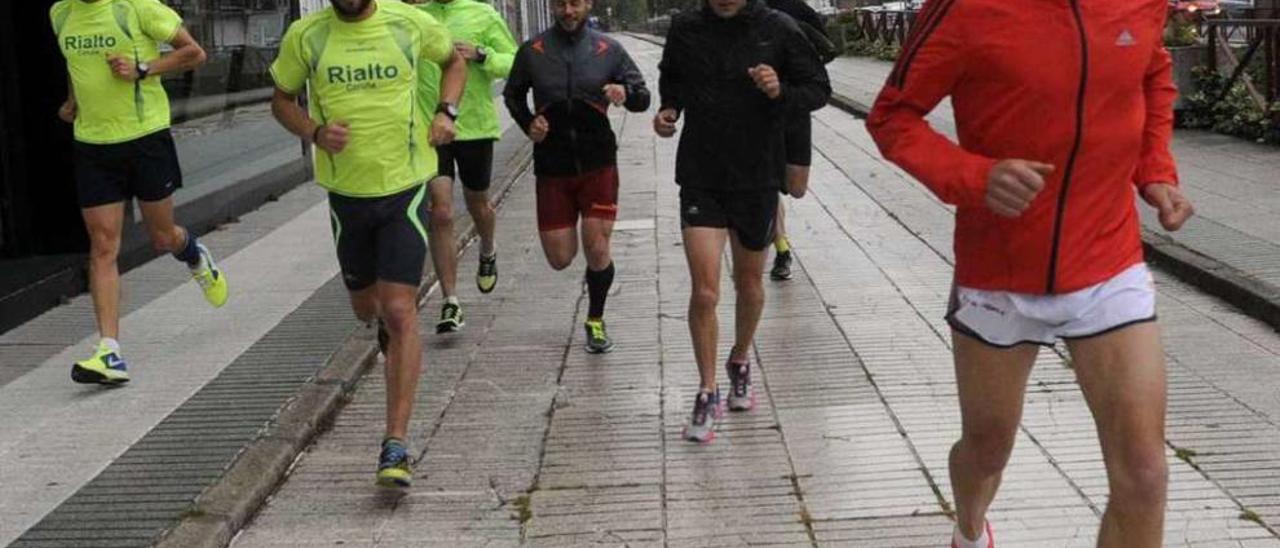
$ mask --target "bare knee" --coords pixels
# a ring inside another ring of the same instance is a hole
[[[572,265],[574,257],[573,254],[562,252],[548,252],[547,254],[548,264],[553,270],[560,271],[564,270]]]
[[[735,277],[735,289],[737,301],[747,304],[762,304],[765,298],[763,286],[760,275],[753,273],[747,273]]]
[[[106,263],[115,263],[118,257],[121,245],[120,240],[120,235],[114,232],[104,230],[102,231],[90,231],[89,235],[90,245],[90,259],[95,262]]]
[[[151,230],[149,234],[152,245],[156,251],[170,253],[178,251],[185,243],[185,234],[178,230],[163,231],[155,230]]]
[[[383,302],[381,308],[383,322],[389,332],[399,335],[412,335],[416,333],[418,321],[416,304],[409,299]]]
[[[1122,500],[1124,508],[1149,508],[1153,506],[1160,506],[1165,503],[1168,478],[1168,467],[1162,449],[1158,451],[1150,451],[1143,455],[1127,457],[1117,466],[1112,466],[1110,482],[1111,490],[1111,500]]]
[[[979,476],[989,476],[1001,473],[1005,468],[1011,455],[1014,446],[1016,434],[1016,425],[1012,428],[1005,428],[1001,427],[979,430],[972,432],[966,432],[958,446],[963,448],[967,451],[965,457],[968,463]]]
[[[475,193],[468,191],[466,195],[466,203],[469,211],[472,216],[484,215],[492,212],[492,206],[486,193]]]
[[[610,255],[610,249],[608,240],[603,238],[588,242],[585,251],[586,256],[590,264],[602,268],[607,267],[611,260]]]
[[[719,300],[719,291],[716,287],[709,285],[695,285],[691,295],[691,307],[697,309],[705,311],[712,311],[718,306]]]
[[[549,265],[553,269],[557,271],[561,271],[571,266],[575,258],[577,251],[576,246],[572,240],[566,242],[559,238],[551,238],[544,236],[543,246],[545,255]]]
[[[433,230],[444,230],[452,227],[454,215],[452,203],[445,201],[441,201],[433,204],[431,209],[430,224]]]

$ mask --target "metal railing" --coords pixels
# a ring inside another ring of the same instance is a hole
[[[858,8],[852,11],[853,23],[849,30],[850,34],[848,38],[859,41],[866,41],[892,45],[901,45],[905,42],[917,17],[918,10],[909,8],[903,9],[884,9],[878,8]]]
[[[1231,71],[1226,85],[1217,100],[1222,100],[1237,83],[1243,82],[1261,109],[1271,108],[1280,97],[1280,18],[1260,19],[1212,19],[1205,22],[1209,49],[1209,68],[1215,72],[1223,69]],[[1262,81],[1255,81],[1248,77],[1247,70],[1261,54]],[[1237,49],[1243,49],[1243,54],[1237,58]],[[1224,60],[1227,66],[1219,67]]]

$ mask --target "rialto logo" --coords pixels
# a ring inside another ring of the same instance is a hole
[[[327,76],[329,84],[346,84],[348,89],[377,88],[378,82],[398,79],[401,73],[400,68],[394,65],[383,65],[379,63],[371,63],[364,66],[337,65],[327,67]]]
[[[64,49],[69,51],[96,50],[108,49],[116,47],[117,41],[114,36],[106,35],[70,35],[63,38]]]
[[[1125,28],[1118,37],[1115,43],[1117,46],[1124,47],[1130,47],[1137,44],[1136,40],[1129,29]]]

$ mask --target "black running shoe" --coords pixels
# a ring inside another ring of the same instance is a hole
[[[771,278],[776,281],[784,281],[792,278],[792,272],[791,267],[792,259],[790,251],[777,252],[771,272]]]

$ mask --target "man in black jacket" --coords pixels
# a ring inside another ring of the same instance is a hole
[[[736,338],[726,366],[731,384],[727,405],[734,410],[750,410],[755,403],[750,381],[749,352],[764,302],[761,276],[776,214],[779,194],[785,180],[784,129],[793,116],[823,107],[832,92],[826,74],[813,48],[793,19],[767,8],[761,0],[708,0],[703,9],[674,17],[660,64],[660,90],[663,107],[654,120],[655,131],[662,137],[671,137],[682,114],[685,120],[677,155],[676,180],[679,184],[684,244],[693,284],[688,318],[702,384],[684,437],[692,441],[709,442],[714,437],[714,421],[723,409],[716,380],[718,324],[716,315],[722,254],[727,240],[731,243],[736,300]]]
[[[812,155],[812,122],[809,111],[795,114],[787,124],[785,138],[785,149],[787,167],[786,181],[782,193],[799,199],[807,193]],[[835,58],[836,50],[825,31],[825,25],[820,14],[803,0],[766,0],[766,5],[791,17],[795,21],[812,45],[824,65]],[[774,263],[770,274],[774,281],[785,281],[792,277],[790,244],[785,225],[785,205],[780,199],[773,241],[775,252]]]
[[[610,237],[617,211],[618,177],[616,162],[617,143],[607,115],[610,103],[634,112],[646,112],[651,98],[639,69],[618,42],[585,26],[592,6],[592,0],[554,0],[553,9],[558,24],[519,48],[504,91],[506,105],[515,121],[535,143],[534,155],[539,231],[544,252],[553,269],[566,269],[576,257],[578,244],[577,222],[582,218],[581,242],[588,264],[586,275],[589,297],[589,313],[585,324],[588,353],[609,353],[613,345],[603,322],[605,300],[616,272],[610,254]],[[532,88],[536,113],[528,107],[528,93]]]

